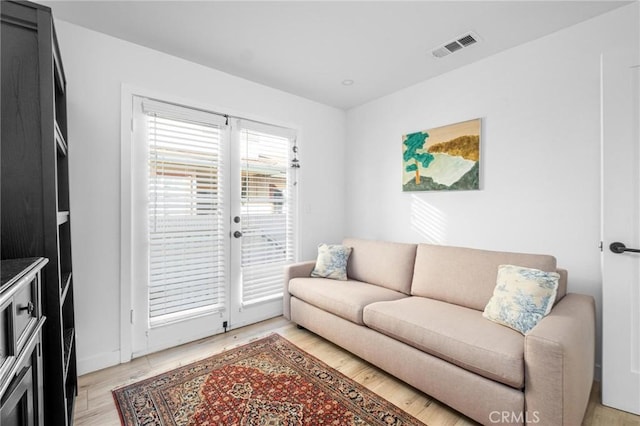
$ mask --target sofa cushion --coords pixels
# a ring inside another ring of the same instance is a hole
[[[349,257],[352,250],[351,248],[343,245],[331,245],[322,243],[318,247],[318,254],[315,266],[311,273],[311,277],[315,277],[335,279],[345,281],[347,280],[347,273],[346,269]]]
[[[410,294],[417,245],[410,244],[357,239],[348,238],[343,241],[343,245],[353,248],[347,267],[347,275],[351,279],[377,285],[405,293]]]
[[[556,297],[560,275],[555,272],[546,272],[536,269],[510,265],[500,265],[498,272],[497,283],[492,296],[483,313],[484,318],[509,327],[525,334],[531,330],[544,316],[548,315],[551,310]]]
[[[411,294],[443,301],[483,311],[492,296],[496,283],[498,267],[503,264],[509,264],[538,269],[548,272],[556,272],[556,260],[554,256],[505,252],[499,252],[468,248],[423,244],[419,244],[417,250]],[[558,300],[564,295],[559,288]]]
[[[363,326],[363,310],[366,305],[374,302],[395,300],[409,296],[380,286],[352,280],[343,281],[321,278],[294,278],[289,283],[289,291],[291,295],[308,303],[333,314]]]
[[[524,383],[524,336],[516,331],[484,319],[479,311],[435,300],[418,297],[410,297],[399,300],[374,303],[365,307],[363,317],[365,325],[384,334],[451,363],[485,377],[518,389],[522,388]]]

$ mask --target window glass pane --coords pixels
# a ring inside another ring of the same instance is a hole
[[[149,148],[149,202],[148,206],[149,232],[149,314],[151,324],[196,315],[204,311],[224,308],[225,270],[224,247],[225,243],[222,222],[223,182],[221,154],[221,128],[216,125],[160,116],[154,113],[147,115],[147,124]]]
[[[242,186],[241,203],[243,236],[241,257],[242,277],[242,301],[244,305],[271,299],[282,296],[282,273],[284,265],[294,260],[294,241],[293,237],[295,196],[293,174],[290,167],[291,138],[276,135],[265,132],[243,129],[241,133],[241,170]]]

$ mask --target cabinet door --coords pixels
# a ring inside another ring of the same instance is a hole
[[[34,418],[35,416],[34,408],[33,379],[32,367],[30,365],[23,368],[17,376],[5,395],[2,400],[0,408],[0,426],[35,426]]]
[[[38,278],[34,277],[31,281],[22,285],[21,289],[16,292],[13,305],[15,310],[14,319],[15,338],[17,343],[17,351],[20,352],[30,336],[34,327],[37,322],[37,317],[38,313],[36,308],[38,305]]]

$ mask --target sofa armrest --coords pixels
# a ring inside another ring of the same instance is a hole
[[[544,318],[525,337],[524,357],[525,363],[525,406],[527,418],[540,424],[557,425],[581,425],[586,409],[593,382],[595,351],[595,302],[593,297],[585,295],[569,293],[552,310],[549,315]]]
[[[301,277],[309,277],[315,265],[315,260],[311,261],[308,261],[291,264],[284,267],[284,277],[283,300],[283,315],[286,319],[290,319],[290,294],[288,290],[289,283],[291,279]]]

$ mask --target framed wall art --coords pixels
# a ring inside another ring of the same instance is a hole
[[[481,118],[440,127],[403,135],[402,139],[403,149],[403,191],[479,190]]]

